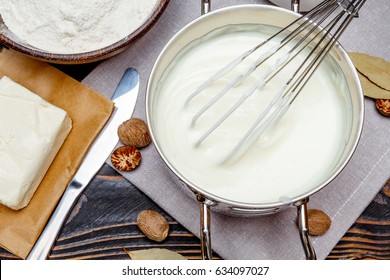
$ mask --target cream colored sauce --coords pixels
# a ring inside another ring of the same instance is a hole
[[[236,74],[247,68],[241,65],[230,74],[208,88],[200,95],[194,98],[185,110],[184,104],[187,97],[210,76],[244,51],[251,48],[269,35],[270,29],[264,28],[246,31],[233,29],[225,30],[193,44],[177,57],[165,73],[158,86],[158,96],[155,102],[155,128],[158,144],[174,168],[184,177],[193,184],[212,194],[229,200],[247,203],[270,203],[289,200],[315,187],[327,178],[338,161],[348,135],[347,98],[341,93],[347,90],[345,81],[341,73],[329,60],[320,67],[282,119],[273,130],[257,140],[242,157],[221,164],[221,161],[242,137],[261,111],[272,99],[273,95],[286,81],[287,75],[283,74],[270,81],[263,89],[258,90],[233,113],[229,118],[198,146],[194,145],[197,140],[231,105],[269,66],[257,70],[220,100],[200,117],[191,128],[191,119],[201,106],[210,100],[211,96]],[[249,60],[254,61],[257,57],[250,56]]]

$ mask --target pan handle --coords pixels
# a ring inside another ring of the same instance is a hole
[[[201,0],[201,15],[206,14],[211,11],[211,0]],[[291,10],[297,13],[301,12],[300,11],[300,0],[291,0]]]
[[[201,0],[201,13],[202,15],[206,14],[211,11],[211,0]]]
[[[306,258],[308,260],[316,260],[316,254],[313,246],[311,242],[310,241],[308,231],[308,221],[307,208],[308,198],[302,200],[297,203],[296,204],[298,212],[298,224],[300,236],[303,248],[305,252]]]
[[[300,11],[300,0],[291,0],[291,10],[294,12],[299,13]]]
[[[211,225],[210,212],[210,207],[215,204],[214,203],[214,202],[198,194],[197,197],[198,202],[199,200],[200,210],[200,230],[201,252],[201,256],[203,260],[212,260],[211,236],[210,223]]]

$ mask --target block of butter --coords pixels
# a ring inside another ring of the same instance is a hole
[[[65,111],[49,103],[19,84],[5,76],[0,79],[0,203],[5,205],[12,209],[17,210],[27,206],[58,152],[63,144],[71,129],[72,125],[72,121]]]

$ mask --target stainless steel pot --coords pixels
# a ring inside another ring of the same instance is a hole
[[[321,184],[311,187],[309,191],[304,192],[287,202],[259,203],[242,203],[229,200],[206,191],[200,186],[194,184],[186,178],[171,164],[170,156],[163,152],[156,130],[156,116],[154,110],[158,92],[156,89],[161,77],[169,64],[182,49],[196,38],[201,37],[211,31],[229,24],[267,24],[281,27],[286,25],[298,16],[296,13],[272,6],[262,5],[241,5],[222,9],[205,14],[184,27],[168,42],[156,61],[151,73],[147,88],[146,105],[147,120],[150,128],[152,137],[158,151],[167,165],[177,176],[194,194],[200,205],[200,234],[203,259],[212,259],[212,254],[210,230],[210,210],[219,212],[228,215],[250,217],[272,214],[292,206],[297,207],[298,221],[300,236],[305,253],[307,259],[316,259],[315,251],[309,240],[308,233],[307,206],[310,196],[323,188],[339,174],[351,157],[358,143],[362,128],[364,110],[362,89],[355,69],[343,48],[337,43],[330,54],[341,69],[344,75],[349,88],[350,110],[350,132],[343,151],[338,162],[331,173]],[[210,1],[202,1],[203,13],[208,12],[210,8]]]

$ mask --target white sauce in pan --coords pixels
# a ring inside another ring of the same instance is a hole
[[[289,76],[282,73],[274,78],[262,89],[257,91],[251,96],[224,122],[198,146],[194,145],[199,138],[242,94],[269,66],[257,70],[220,100],[201,116],[191,128],[191,120],[194,115],[218,90],[246,67],[241,65],[219,81],[211,85],[200,95],[194,98],[185,110],[185,101],[190,94],[209,77],[244,51],[251,48],[273,32],[270,27],[241,28],[231,27],[214,33],[193,43],[179,54],[165,72],[158,85],[154,109],[154,126],[159,147],[174,168],[191,183],[214,195],[234,201],[248,203],[261,203],[284,202],[304,193],[317,186],[327,178],[338,161],[349,133],[348,104],[348,89],[343,75],[331,60],[326,60],[321,65],[282,119],[273,130],[257,140],[243,156],[221,164],[221,161],[235,145],[284,83]],[[251,56],[247,62],[254,61],[258,56]]]

